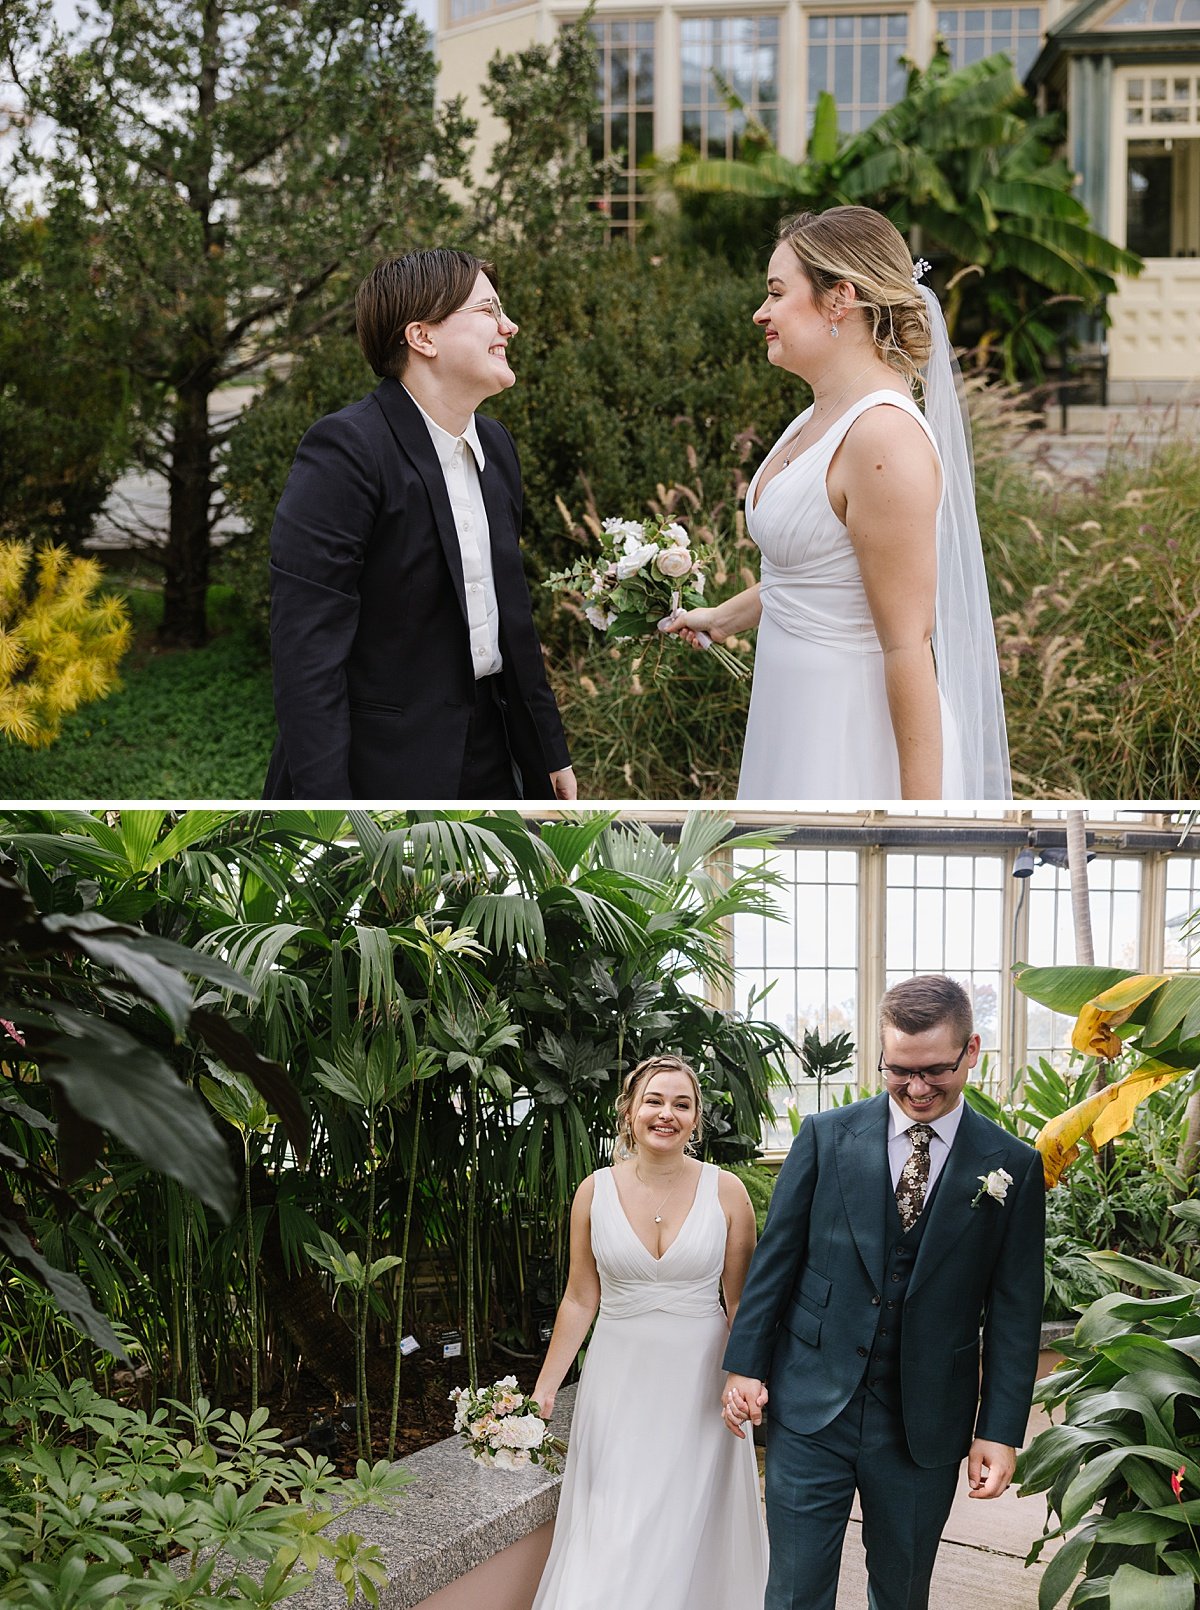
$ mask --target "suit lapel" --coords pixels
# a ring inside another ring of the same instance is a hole
[[[979,1176],[989,1172],[996,1156],[1003,1152],[1002,1135],[966,1103],[954,1142],[929,1207],[929,1221],[921,1241],[909,1288],[910,1297],[945,1255],[958,1243],[969,1226],[973,1210],[970,1205],[980,1187]]]
[[[885,1258],[885,1234],[884,1213],[889,1185],[887,1155],[888,1108],[886,1094],[844,1109],[846,1116],[838,1128],[834,1148],[840,1189],[847,1219],[865,1268],[877,1289],[881,1288]]]
[[[417,470],[425,486],[433,510],[436,533],[441,544],[464,621],[468,620],[461,551],[443,472],[427,427],[417,407],[399,381],[385,378],[374,394],[398,444]],[[491,509],[485,493],[485,504],[491,519]]]

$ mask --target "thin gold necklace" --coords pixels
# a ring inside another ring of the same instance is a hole
[[[825,411],[823,418],[827,420],[838,404],[857,380],[867,373],[873,365],[873,361],[854,375]],[[799,431],[788,454],[782,460],[783,467],[787,467],[795,453],[797,445],[806,428],[814,425],[817,421],[815,403],[813,415]]]
[[[676,1187],[685,1170],[682,1166],[673,1179],[670,1188],[660,1203],[654,1217],[654,1223],[659,1225],[662,1221],[662,1209]],[[635,1161],[634,1168],[635,1174],[643,1188],[647,1188],[647,1183],[642,1177]]]

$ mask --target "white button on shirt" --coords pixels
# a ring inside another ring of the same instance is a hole
[[[499,623],[490,549],[490,531],[479,478],[486,462],[473,414],[462,436],[454,436],[435,421],[408,392],[426,424],[444,476],[462,559],[471,650],[476,679],[498,673],[503,665],[499,644]]]
[[[950,1112],[935,1120],[911,1119],[889,1095],[888,1156],[892,1186],[894,1191],[904,1165],[913,1150],[908,1131],[915,1122],[926,1122],[934,1132],[930,1142],[930,1167],[927,1190],[931,1190],[946,1161],[962,1118],[964,1102],[961,1094],[957,1105]]]

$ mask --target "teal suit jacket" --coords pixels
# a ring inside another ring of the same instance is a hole
[[[1040,1154],[967,1106],[933,1197],[902,1314],[901,1405],[909,1451],[917,1465],[929,1467],[961,1459],[974,1436],[1018,1447],[1024,1438],[1036,1372],[1043,1298],[1045,1189]],[[887,1159],[888,1097],[883,1095],[806,1118],[780,1172],[761,1243],[755,1253],[724,1357],[725,1369],[768,1382],[770,1415],[798,1433],[818,1432],[841,1412],[861,1383],[885,1303],[884,1272],[890,1178]],[[1004,1203],[985,1197],[972,1208],[983,1175],[1002,1167],[1014,1178]]]

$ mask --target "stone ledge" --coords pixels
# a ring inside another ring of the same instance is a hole
[[[380,1595],[380,1610],[411,1610],[555,1517],[562,1478],[534,1465],[512,1472],[481,1466],[472,1460],[456,1435],[399,1461],[416,1479],[392,1508],[359,1510],[348,1517],[344,1529],[335,1522],[326,1535],[348,1530],[379,1546],[390,1582]],[[314,1583],[287,1601],[298,1610],[345,1610],[346,1596],[327,1561],[322,1561]],[[569,1432],[576,1388],[568,1387],[560,1391],[551,1423],[551,1432],[564,1440]]]

